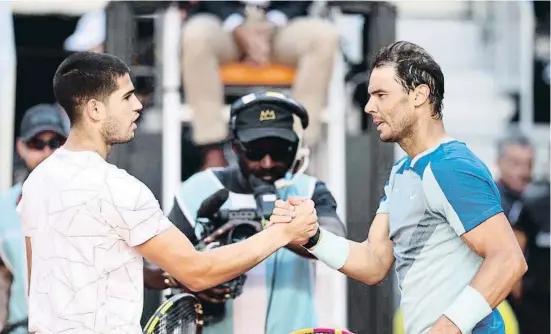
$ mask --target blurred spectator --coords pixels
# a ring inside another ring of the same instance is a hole
[[[534,150],[528,138],[517,132],[513,132],[511,135],[500,140],[498,144],[498,159],[497,164],[500,175],[497,185],[500,192],[504,212],[513,226],[522,249],[525,250],[527,241],[526,228],[528,228],[520,218],[524,206],[521,198],[526,188],[532,179],[532,172],[534,156]]]
[[[520,246],[526,255],[528,241],[533,237],[533,224],[524,212],[524,204],[522,200],[522,196],[526,188],[532,179],[532,172],[534,156],[534,151],[529,139],[518,132],[513,132],[510,136],[501,139],[498,145],[498,159],[497,164],[500,175],[497,185],[500,192],[501,202],[504,212],[511,224]],[[520,281],[514,286],[510,295],[507,299],[510,303],[517,314],[522,292],[522,281]]]
[[[221,2],[199,1],[183,29],[182,71],[185,96],[194,113],[193,122],[194,140],[197,145],[205,146],[205,163],[203,168],[226,165],[222,148],[217,145],[227,137],[227,124],[221,113],[223,109],[224,95],[219,75],[219,64],[237,61],[244,61],[254,66],[263,66],[272,61],[297,68],[297,75],[293,87],[293,97],[306,107],[310,115],[310,125],[304,136],[306,143],[311,146],[318,140],[321,132],[320,114],[326,102],[327,90],[331,75],[334,56],[338,48],[338,32],[332,25],[320,19],[307,17],[311,1],[227,1]]]
[[[2,277],[0,287],[1,292],[0,300],[5,296],[9,298],[9,306],[7,314],[8,324],[13,324],[27,319],[27,271],[24,238],[16,211],[16,207],[21,195],[22,183],[19,183],[0,196],[0,214],[2,218],[2,224],[0,224],[0,251],[2,263],[0,271]],[[28,174],[65,142],[69,131],[66,114],[57,105],[45,104],[39,104],[26,111],[21,123],[20,136],[17,140],[16,147],[18,153],[24,162]],[[17,329],[10,333],[27,333],[22,329]],[[3,320],[3,315],[0,315],[0,320]],[[4,305],[0,301],[0,308]],[[0,313],[5,311],[1,309]]]
[[[500,177],[497,183],[500,193],[504,212],[511,223],[520,245],[527,258],[529,269],[522,281],[518,282],[507,299],[510,303],[518,319],[520,332],[524,334],[549,332],[549,283],[549,224],[549,182],[539,185],[532,183],[532,169],[534,157],[534,149],[528,138],[518,132],[514,132],[499,142],[498,151],[498,165]]]
[[[521,302],[521,308],[518,317],[522,334],[550,333],[550,301],[550,226],[551,222],[550,217],[550,184],[548,180],[543,182],[532,183],[526,190],[523,197],[523,201],[525,204],[525,213],[533,224],[534,229],[533,236],[529,241],[527,247],[527,252],[528,256],[527,260],[529,269],[524,278],[523,291]]]

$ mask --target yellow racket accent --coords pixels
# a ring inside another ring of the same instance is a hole
[[[169,308],[173,306],[173,303],[171,301],[167,301],[166,305],[163,306],[160,312],[161,314],[165,314]]]
[[[144,333],[149,334],[154,333],[157,328],[158,324],[165,315],[169,312],[171,308],[183,298],[188,298],[192,295],[184,294],[179,294],[165,301],[158,307],[154,313],[149,319],[144,328]],[[197,301],[194,306],[194,310],[197,315],[196,323],[198,327],[198,333],[202,332],[200,330],[204,325],[202,314],[203,314],[202,305]],[[196,301],[195,297],[192,298]]]
[[[308,334],[312,333],[313,329],[314,328],[310,328],[306,329],[303,329],[289,333],[290,334]]]
[[[506,334],[519,334],[519,326],[518,321],[509,303],[505,299],[497,308],[501,315],[504,321],[505,325],[505,330]]]

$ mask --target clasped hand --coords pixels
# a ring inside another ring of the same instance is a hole
[[[268,223],[265,228],[268,228],[277,224],[286,224],[285,226],[292,239],[292,244],[298,245],[302,245],[306,243],[310,237],[314,236],[319,227],[317,214],[314,206],[314,202],[305,198],[296,196],[291,196],[287,201],[279,200],[275,201],[275,207]]]

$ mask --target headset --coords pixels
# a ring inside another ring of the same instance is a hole
[[[253,106],[264,103],[271,103],[276,105],[289,111],[300,119],[301,125],[303,130],[307,129],[309,122],[309,118],[306,109],[298,102],[278,92],[273,92],[269,91],[267,92],[253,93],[243,96],[232,104],[230,108],[230,113],[229,130],[231,139],[238,140],[237,134],[236,123],[237,115]],[[298,140],[294,154],[294,159],[290,166],[289,170],[294,171],[297,165],[302,161],[301,167],[294,173],[289,175],[283,179],[277,180],[275,183],[276,188],[279,189],[290,186],[294,183],[294,179],[305,172],[308,167],[310,151],[307,147],[303,146],[302,138],[302,134],[297,134]]]

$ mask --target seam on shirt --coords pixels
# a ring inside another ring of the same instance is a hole
[[[471,224],[474,224],[468,231],[463,232],[466,233],[472,230],[479,225],[490,218],[502,212],[503,212],[503,210],[500,205],[496,205],[491,208],[486,210],[481,214],[467,222],[468,225],[466,226],[471,226]],[[465,228],[465,224],[463,224]]]

